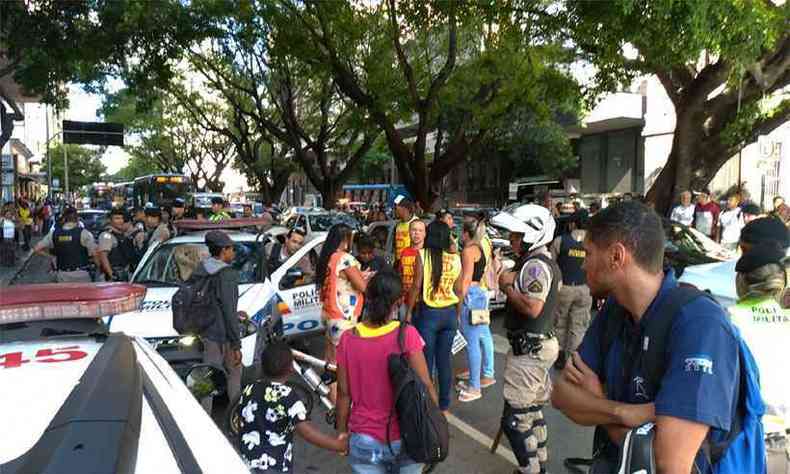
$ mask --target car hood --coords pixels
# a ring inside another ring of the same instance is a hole
[[[690,266],[685,268],[679,282],[689,284],[694,286],[701,290],[708,291],[721,303],[726,306],[733,304],[737,301],[737,294],[735,284],[735,268],[737,260],[733,259],[728,261],[697,265]]]
[[[3,344],[0,348],[0,353],[5,355],[3,367],[0,371],[0,384],[3,401],[0,405],[0,424],[5,432],[13,435],[5,436],[0,446],[0,465],[21,456],[40,439],[46,429],[95,357],[102,345],[89,337],[57,338]],[[9,354],[21,354],[20,365],[9,365]],[[55,351],[54,355],[43,351]],[[65,348],[70,348],[65,351],[57,351]]]

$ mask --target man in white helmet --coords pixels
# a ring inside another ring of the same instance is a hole
[[[553,316],[562,282],[560,270],[546,247],[553,239],[555,222],[549,210],[541,206],[529,204],[499,214],[492,219],[492,225],[505,228],[510,232],[511,245],[519,257],[513,270],[500,276],[500,288],[507,296],[505,324],[511,349],[507,356],[504,378],[504,390],[505,406],[502,418],[502,431],[507,437],[519,464],[518,473],[538,474],[546,471],[548,458],[547,441],[547,428],[541,409],[551,398],[552,385],[549,372],[559,353],[558,341],[553,333]]]

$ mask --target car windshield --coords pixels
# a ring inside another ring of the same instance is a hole
[[[208,246],[201,242],[192,243],[173,243],[161,245],[145,263],[134,279],[134,283],[141,283],[176,284],[185,282],[192,274],[201,260],[209,256]],[[255,242],[234,242],[235,256],[232,266],[239,272],[239,280],[241,284],[254,283],[261,280],[261,275],[259,274],[260,250],[261,245]]]
[[[44,321],[38,321],[11,323],[0,326],[0,344],[15,342],[35,340],[46,338],[62,337],[80,335],[106,334],[106,327],[101,319],[82,319],[64,319]]]
[[[686,251],[702,254],[718,253],[722,250],[721,246],[703,234],[692,228],[675,223],[669,224],[669,231],[668,240],[673,246]]]
[[[311,232],[327,232],[334,224],[341,223],[349,225],[352,229],[357,230],[359,226],[358,222],[353,218],[344,214],[317,214],[308,216]]]
[[[94,228],[104,222],[107,213],[103,212],[79,212],[79,218],[87,228]]]

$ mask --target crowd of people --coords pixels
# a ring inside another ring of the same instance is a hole
[[[54,209],[57,204],[47,199],[30,200],[22,196],[15,200],[4,203],[0,212],[0,266],[10,267],[16,265],[19,250],[26,251],[31,250],[33,236],[48,234],[53,222]]]

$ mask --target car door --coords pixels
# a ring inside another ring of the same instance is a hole
[[[322,330],[323,326],[321,319],[321,303],[314,279],[296,285],[291,288],[283,286],[288,271],[297,268],[302,257],[312,252],[316,260],[320,253],[320,249],[325,240],[325,236],[321,236],[307,243],[272,274],[271,280],[276,290],[278,297],[277,309],[282,317],[283,323],[283,331],[286,336],[299,336]]]

